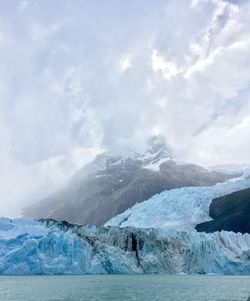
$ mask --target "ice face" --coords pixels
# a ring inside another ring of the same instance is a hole
[[[48,231],[45,227],[36,221],[31,219],[21,219],[23,218],[16,219],[12,219],[4,217],[0,218],[0,239],[3,238],[9,239],[14,238],[20,234],[29,233],[29,235],[46,235]]]
[[[250,274],[250,235],[222,231],[211,234],[199,233],[195,232],[167,231],[163,229],[145,229],[110,227],[93,227],[74,225],[63,222],[47,221],[41,222],[19,220],[2,222],[7,224],[13,223],[14,227],[10,228],[2,227],[0,231],[0,274],[80,274],[155,273],[204,273],[227,274]]]
[[[0,221],[0,274],[10,275],[17,274],[23,275],[40,274],[96,274],[119,273],[132,273],[140,271],[136,265],[124,255],[122,250],[99,242],[97,238],[95,239],[96,243],[92,240],[97,231],[95,227],[85,229],[82,233],[82,237],[73,232],[66,224],[63,229],[58,227],[56,223],[52,222],[48,226],[37,221],[20,219],[13,220],[4,217]]]

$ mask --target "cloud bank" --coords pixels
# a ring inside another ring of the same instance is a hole
[[[250,1],[197,0],[189,1],[160,0],[152,1],[111,0],[107,1],[33,0],[14,0],[0,2],[0,206],[0,214],[19,214],[24,203],[43,196],[63,184],[75,170],[90,160],[102,149],[109,149],[120,152],[142,146],[147,138],[155,134],[163,134],[169,143],[183,159],[206,165],[226,163],[242,163],[250,161],[250,30]]]

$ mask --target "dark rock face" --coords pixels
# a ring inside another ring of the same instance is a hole
[[[204,223],[197,225],[196,228],[199,232],[213,232],[222,230],[245,233],[250,233],[250,189],[247,189],[239,191],[233,193],[213,200],[210,206],[210,215],[214,220]]]
[[[66,187],[60,191],[44,199],[34,206],[29,207],[24,210],[24,217],[39,218],[43,217],[69,221],[75,223],[94,225],[99,225],[103,224],[113,217],[137,203],[148,199],[154,195],[168,189],[177,188],[187,186],[207,186],[228,180],[236,175],[229,175],[218,172],[211,172],[201,167],[191,164],[178,164],[173,160],[171,155],[165,146],[162,142],[154,142],[150,149],[145,153],[141,154],[137,153],[129,157],[115,157],[108,154],[103,154],[97,157],[94,161],[77,172]]]

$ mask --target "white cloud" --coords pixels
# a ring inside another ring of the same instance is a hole
[[[121,72],[123,72],[132,67],[132,65],[131,60],[129,56],[127,56],[123,57],[120,61],[120,64],[119,64]]]
[[[176,66],[175,62],[172,62],[167,60],[162,56],[161,56],[156,52],[158,51],[154,49],[152,55],[152,67],[155,72],[160,71],[161,71],[165,79],[170,79],[180,73],[184,71],[184,69],[180,68],[180,69]]]
[[[25,165],[10,157],[0,157],[1,171],[0,175],[1,191],[1,206],[0,215],[9,216],[18,216],[21,214],[23,206],[43,198],[48,194],[54,192],[55,189],[59,189],[66,183],[70,176],[72,176],[75,171],[94,159],[96,155],[100,153],[101,149],[89,148],[76,148],[70,153],[44,160],[29,166]]]
[[[68,1],[64,0],[14,1],[0,3],[0,143],[0,192],[2,213],[18,212],[21,206],[20,200],[27,198],[36,191],[46,194],[61,183],[81,165],[92,157],[92,150],[107,148],[120,152],[130,148],[141,146],[150,135],[157,133],[165,135],[169,142],[185,159],[204,164],[250,161],[249,131],[250,99],[250,51],[249,42],[250,4],[243,1],[236,5],[228,1],[216,0],[182,1],[145,1],[142,6],[141,1],[132,1],[128,6],[126,1]]]

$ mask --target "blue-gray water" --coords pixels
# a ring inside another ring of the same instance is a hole
[[[86,301],[90,300],[97,301],[109,300],[124,301],[136,300],[149,301],[165,301],[169,300],[180,301],[190,300],[199,301],[217,301],[242,300],[247,301],[250,294],[250,276],[181,276],[137,275],[109,275],[107,276],[10,276],[0,276],[0,301],[7,301]]]

